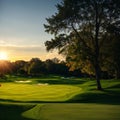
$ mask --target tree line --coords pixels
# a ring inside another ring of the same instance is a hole
[[[71,76],[80,76],[82,77],[81,71],[79,70],[69,71],[69,67],[65,64],[67,63],[63,61],[58,60],[60,59],[55,58],[51,59],[46,59],[48,60],[43,61],[38,58],[32,58],[30,61],[18,60],[14,62],[7,61],[5,60],[1,60],[0,63],[0,76],[1,78],[8,74],[17,75],[38,77],[37,76],[53,74],[54,75]]]
[[[28,76],[35,77],[36,77],[44,75],[59,75],[69,77],[86,77],[95,78],[94,72],[93,74],[92,71],[88,70],[87,71],[87,72],[79,68],[80,69],[71,69],[71,68],[66,61],[62,61],[57,58],[49,59],[43,61],[38,58],[32,58],[30,61],[18,60],[14,62],[7,61],[5,60],[1,60],[0,63],[0,77],[2,78],[6,77],[4,76],[9,74],[12,75]],[[116,78],[116,68],[112,67],[112,69],[111,71],[108,67],[104,66],[104,69],[108,71],[102,71],[102,77],[103,79]],[[86,69],[88,68],[83,68]]]
[[[102,91],[102,88],[100,80],[103,78],[111,78],[113,77],[120,78],[120,0],[61,0],[61,2],[56,5],[57,11],[55,14],[48,18],[46,18],[47,22],[44,26],[46,32],[53,35],[53,39],[45,41],[46,51],[50,51],[54,49],[58,49],[59,54],[65,55],[66,61],[62,63],[63,62],[56,63],[50,60],[42,61],[38,59],[34,58],[28,62],[23,61],[19,64],[20,61],[15,61],[12,65],[14,73],[18,72],[23,73],[34,75],[46,73],[51,74],[64,74],[72,73],[68,70],[78,73],[82,75],[86,75],[96,77],[97,89]],[[5,72],[7,70],[1,70]]]

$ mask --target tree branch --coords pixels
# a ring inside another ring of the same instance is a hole
[[[89,49],[90,51],[90,48],[86,43],[84,40],[85,39],[82,39],[78,32],[75,28],[73,24],[71,24],[72,28],[78,37],[85,47]]]

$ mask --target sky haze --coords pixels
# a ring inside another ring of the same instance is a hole
[[[21,59],[25,60],[29,60],[34,57],[37,57],[43,60],[55,57],[62,57],[58,56],[57,52],[50,53],[46,52],[45,48],[44,43],[46,40],[49,40],[53,37],[47,33],[45,33],[45,30],[43,24],[47,23],[46,22],[45,18],[49,17],[54,14],[57,10],[55,6],[56,4],[61,2],[61,0],[0,0],[0,51],[5,51],[8,55],[9,59],[12,61]]]

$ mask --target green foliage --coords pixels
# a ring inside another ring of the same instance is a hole
[[[43,74],[45,70],[44,71],[45,68],[42,61],[41,60],[37,58],[34,58],[30,60],[28,68],[28,74],[31,75],[38,75]]]
[[[114,32],[116,31],[111,31],[112,33],[110,35],[111,39],[112,37],[111,43],[108,44],[108,49],[109,51],[108,56],[106,60],[107,62],[108,60],[108,64],[104,67],[107,67],[108,71],[111,72],[118,80],[120,77],[120,61],[119,63],[120,59],[120,47],[119,49],[120,45],[120,33]]]
[[[14,74],[25,74],[24,66],[25,66],[27,62],[23,60],[18,60],[12,63],[13,67],[13,68],[12,72],[14,72]]]
[[[12,71],[13,66],[12,66],[11,62],[4,60],[0,60],[0,78],[4,78],[6,74],[10,74]]]
[[[92,1],[84,0],[75,0],[77,1],[71,0],[64,0],[59,4],[57,6],[58,12],[53,15],[49,18],[45,19],[47,20],[47,24],[44,25],[46,32],[50,33],[55,35],[54,39],[51,39],[51,41],[47,41],[46,40],[45,45],[48,51],[55,49],[58,49],[60,53],[65,55],[68,63],[71,68],[72,69],[76,69],[81,68],[85,72],[96,75],[97,87],[100,91],[101,87],[100,80],[101,66],[104,62],[102,58],[104,57],[105,59],[103,48],[101,44],[104,44],[104,41],[106,41],[107,37],[103,35],[109,32],[107,32],[109,26],[111,26],[111,24],[116,23],[119,21],[120,17],[119,18],[120,8],[118,4],[119,2],[112,0],[102,0],[104,1],[96,0]],[[108,49],[107,51],[107,55],[109,53]],[[111,42],[111,38],[110,41],[108,42]]]

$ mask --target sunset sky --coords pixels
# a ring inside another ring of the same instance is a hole
[[[45,33],[45,30],[43,24],[47,23],[46,22],[45,18],[49,17],[54,14],[57,10],[55,6],[58,2],[59,4],[61,0],[0,0],[0,51],[6,52],[7,55],[9,60],[13,61],[22,59],[23,60],[29,60],[32,58],[37,57],[43,60],[50,58],[58,57],[58,56],[57,52],[50,53],[46,52],[45,48],[44,43],[46,40],[49,40],[53,37],[47,33]]]

